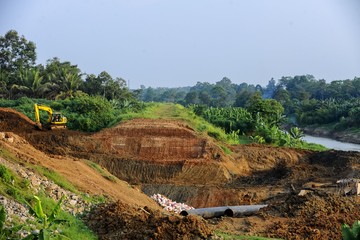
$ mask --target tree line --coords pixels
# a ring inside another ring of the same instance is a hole
[[[136,93],[129,90],[126,85],[126,81],[119,77],[114,78],[108,73],[105,70],[98,74],[88,74],[84,73],[74,64],[68,61],[62,61],[57,57],[47,60],[46,65],[36,64],[36,46],[34,42],[27,40],[24,36],[20,36],[15,30],[10,30],[4,36],[0,36],[0,97],[7,99],[18,99],[22,97],[34,98],[57,99],[65,99],[83,95],[97,96],[101,96],[109,100],[115,100],[125,104],[137,100]]]
[[[142,101],[154,101],[175,102],[188,106],[193,104],[202,105],[209,107],[240,107],[244,108],[248,105],[251,98],[256,94],[260,94],[263,99],[273,99],[280,103],[284,109],[284,113],[292,123],[302,126],[314,124],[335,124],[337,129],[343,129],[347,127],[360,127],[360,85],[360,77],[354,77],[354,79],[338,80],[328,83],[323,79],[317,79],[311,75],[303,75],[291,77],[283,77],[277,80],[271,79],[265,87],[258,85],[244,83],[238,84],[232,83],[230,79],[225,77],[214,84],[206,82],[198,82],[195,86],[186,88],[161,88],[160,90],[149,87],[140,89]]]
[[[66,61],[62,61],[56,57],[48,60],[45,65],[40,64],[36,65],[36,44],[19,35],[15,30],[10,30],[4,36],[0,36],[0,98],[7,99],[17,99],[24,97],[39,99],[67,99],[86,95],[91,96],[99,96],[112,102],[117,108],[133,106],[139,106],[140,101],[149,102],[172,102],[181,104],[185,106],[198,105],[215,108],[232,107],[239,107],[246,108],[250,103],[254,95],[260,95],[262,99],[272,99],[280,103],[284,110],[283,112],[292,122],[301,126],[312,124],[334,124],[339,130],[348,127],[360,127],[360,78],[333,81],[328,83],[323,79],[317,79],[311,75],[303,75],[291,77],[287,76],[276,80],[270,79],[266,86],[244,83],[236,84],[226,77],[213,84],[206,82],[197,82],[195,86],[191,86],[176,88],[155,88],[142,86],[136,90],[129,90],[126,85],[126,81],[120,77],[114,78],[105,71],[98,74],[85,74],[76,65]]]

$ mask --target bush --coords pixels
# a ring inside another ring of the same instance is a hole
[[[20,193],[18,189],[14,187],[10,186],[5,190],[6,194],[7,194],[12,197],[16,199],[19,199],[20,195]]]
[[[10,172],[4,165],[0,165],[0,178],[1,178],[3,182],[7,183],[11,183],[12,182],[14,178]]]
[[[0,99],[0,107],[11,108],[16,106],[17,104],[15,100]]]
[[[109,101],[105,99],[98,96],[94,97],[88,96],[82,96],[74,98],[72,101],[63,101],[62,104],[66,108],[67,112],[66,115],[68,119],[68,128],[73,129],[90,132],[94,132],[106,127],[113,123],[116,118],[116,112]]]

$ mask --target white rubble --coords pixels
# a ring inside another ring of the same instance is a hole
[[[164,210],[172,212],[179,213],[184,210],[187,210],[194,209],[193,207],[189,206],[184,203],[178,203],[175,201],[173,201],[164,196],[160,194],[155,194],[150,197],[157,202],[160,206],[164,207]]]

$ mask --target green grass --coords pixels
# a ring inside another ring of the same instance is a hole
[[[68,181],[61,175],[49,169],[42,166],[37,165],[33,165],[26,163],[25,162],[26,167],[27,167],[35,171],[51,180],[58,185],[65,189],[70,191],[74,193],[79,193],[75,186],[73,185]],[[5,149],[0,147],[0,156],[9,161],[10,161],[14,163],[19,163],[24,164],[24,162],[20,160],[15,156],[11,153]]]
[[[2,174],[0,174],[0,195],[3,195],[9,198],[11,198],[15,199],[19,202],[24,203],[26,199],[30,198],[32,193],[29,187],[29,183],[25,180],[20,178],[19,176],[9,169],[4,166],[0,164]]]
[[[197,131],[202,134],[208,135],[220,141],[223,141],[231,144],[232,143],[229,139],[228,135],[221,129],[209,123],[202,118],[197,116],[189,109],[179,104],[167,103],[148,103],[146,108],[140,112],[133,112],[120,115],[122,120],[129,120],[137,118],[158,119],[169,119],[178,120],[186,122],[189,126]]]
[[[115,183],[117,182],[117,178],[111,174],[106,170],[102,168],[102,167],[95,163],[91,161],[86,161],[87,165],[89,166],[101,174],[101,176],[102,176],[107,179]]]
[[[200,134],[204,134],[224,143],[233,145],[240,144],[249,144],[253,141],[247,136],[241,135],[227,134],[221,129],[213,125],[202,118],[198,116],[189,109],[183,106],[178,104],[168,103],[149,103],[143,112],[137,113],[128,113],[120,117],[124,120],[128,120],[136,118],[166,119],[171,119],[178,120],[186,122],[189,126],[195,130]],[[318,144],[308,143],[305,142],[295,147],[297,148],[318,151],[323,151],[328,149],[323,146]],[[224,149],[224,146],[221,146],[226,153],[230,155],[231,150]]]
[[[63,176],[56,172],[52,170],[42,166],[37,165],[32,167],[37,172],[42,175],[53,181],[56,184],[61,187],[74,193],[76,193],[78,194],[79,192],[74,185],[73,185],[63,177]]]
[[[231,154],[232,152],[230,149],[225,146],[222,145],[220,146],[223,151],[227,154]]]
[[[304,141],[303,142],[298,148],[307,150],[320,151],[325,151],[329,149],[327,148],[322,145],[313,143],[309,143]]]
[[[55,224],[51,229],[53,231],[59,231],[63,235],[71,239],[84,239],[88,240],[97,239],[97,236],[89,229],[87,227],[81,220],[74,216],[62,210],[61,209],[56,219],[67,220],[63,223],[59,224]],[[40,198],[43,210],[45,214],[49,215],[55,207],[56,203],[53,199],[48,198],[40,193],[39,199]],[[33,225],[37,226],[37,229],[41,228],[41,224],[34,222],[32,222]],[[59,239],[64,239],[60,237]]]
[[[242,144],[249,144],[253,142],[249,137],[244,135],[240,135],[239,138],[239,143]]]
[[[0,164],[0,195],[3,195],[8,198],[13,199],[21,203],[31,202],[33,198],[34,193],[30,187],[30,181],[23,179],[14,172]],[[64,235],[71,239],[97,239],[97,236],[89,229],[86,226],[80,219],[62,210],[59,214],[59,219],[64,219],[68,221],[59,225],[55,223],[53,230],[60,229]],[[82,194],[72,185],[60,175],[48,169],[38,166],[34,166],[27,164],[28,168],[35,170],[47,177],[68,190],[81,195],[86,196],[86,194]],[[53,199],[46,197],[44,193],[40,193],[40,196],[44,210],[48,213],[53,209],[56,203]],[[21,162],[15,156],[4,149],[0,147],[0,156],[8,161],[16,163]],[[94,203],[104,202],[105,198],[102,196],[87,196],[85,200]],[[22,228],[24,230],[31,231],[38,223],[28,221]],[[21,221],[15,216],[12,221],[12,224],[19,225]]]

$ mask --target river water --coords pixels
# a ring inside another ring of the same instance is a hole
[[[320,144],[326,147],[326,148],[338,150],[347,151],[356,151],[360,152],[360,144],[356,144],[344,142],[339,141],[327,138],[311,136],[309,135],[305,135],[302,139],[310,143],[315,143]]]

